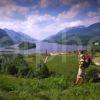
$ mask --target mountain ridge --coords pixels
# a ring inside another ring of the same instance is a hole
[[[23,42],[25,42],[23,41],[34,42],[38,40],[34,39],[27,35],[21,32],[17,32],[13,30],[5,29],[4,29],[7,33],[13,40],[14,41],[17,43]]]
[[[62,44],[76,44],[75,41],[71,40],[73,41],[68,41],[69,38],[76,37],[76,39],[80,39],[83,45],[86,45],[90,39],[96,37],[96,36],[100,36],[100,22],[93,24],[87,27],[83,26],[85,27],[79,27],[81,26],[75,27],[73,27],[66,30],[64,30],[66,29],[62,30],[55,35],[47,38],[48,39],[44,39],[43,41],[50,42],[54,42]]]

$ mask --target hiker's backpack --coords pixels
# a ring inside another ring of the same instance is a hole
[[[91,62],[91,58],[88,54],[88,56],[84,56],[84,68],[88,68]]]

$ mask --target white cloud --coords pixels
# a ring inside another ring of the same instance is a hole
[[[77,20],[77,21],[70,22],[66,22],[62,24],[62,27],[72,27],[82,25],[82,21],[81,20]]]

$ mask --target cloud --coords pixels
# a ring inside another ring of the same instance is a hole
[[[12,29],[18,32],[19,31],[21,31],[37,39],[41,39],[40,40],[52,35],[57,33],[59,31],[66,27],[68,27],[76,25],[77,24],[74,24],[78,22],[73,23],[75,22],[69,24],[69,23],[67,23],[69,25],[65,25],[67,24],[65,23],[61,22],[63,21],[59,19],[56,19],[56,17],[46,14],[44,15],[35,14],[33,15],[28,16],[26,20],[24,21],[15,20],[17,21],[13,20],[14,21],[2,21],[0,22],[0,26],[1,28],[5,28]],[[40,26],[40,24],[38,23],[41,23],[39,22],[44,23],[44,26]],[[46,25],[48,24],[45,25],[45,22],[50,24]]]
[[[35,38],[36,36],[37,39],[41,39],[46,36],[46,32],[50,32],[48,31],[54,29],[51,27],[53,26],[49,24],[48,26],[43,26],[45,27],[39,26],[39,24],[38,23],[47,21],[48,22],[55,20],[54,19],[54,17],[50,15],[46,15],[48,14],[42,16],[38,14],[33,14],[35,15],[28,16],[26,20],[24,21],[15,20],[9,21],[10,20],[6,21],[0,21],[0,26],[1,28],[5,28],[12,29],[16,31],[21,31],[25,33],[30,35],[31,36]]]
[[[92,11],[88,12],[87,16],[88,14],[88,17],[91,17],[89,18],[93,17],[92,18],[97,17],[99,17],[100,15],[100,8],[99,8],[94,12]]]
[[[62,24],[62,27],[66,27],[64,28],[68,27],[72,27],[82,25],[82,21],[80,20],[76,20],[78,21],[66,22]]]
[[[92,24],[100,22],[100,18],[98,17],[95,17],[91,18],[86,18],[83,20],[81,20],[81,25],[88,26]]]
[[[79,3],[82,3],[90,1],[88,0],[59,0],[60,3],[66,5],[73,5],[73,6]]]
[[[97,3],[100,4],[100,0],[97,0]]]
[[[17,5],[15,1],[14,3],[14,0],[4,0],[0,1],[0,19],[3,20],[1,19],[6,20],[13,18],[16,18],[16,15],[20,14],[18,15],[25,17],[26,17],[29,11],[29,8],[27,7]],[[18,20],[18,17],[17,18]]]
[[[49,6],[52,7],[56,8],[59,7],[60,3],[59,0],[40,0],[39,4],[41,8],[44,8]]]
[[[48,6],[50,2],[51,1],[44,0],[40,0],[40,6],[43,8]]]
[[[63,18],[61,17],[66,18],[72,18],[78,16],[76,15],[80,12],[80,8],[79,10],[80,6],[78,5],[76,5],[73,7],[68,11],[67,12],[65,11],[60,14],[59,13],[59,17],[60,17]]]
[[[95,12],[93,11],[88,12],[87,15],[87,19],[86,17],[83,21],[85,25],[87,22],[87,25],[90,25],[97,22],[100,22],[100,8],[98,8]]]
[[[28,13],[29,11],[30,10],[26,7],[23,7],[15,5],[10,5],[6,6],[0,7],[0,15],[1,17],[0,18],[2,18],[6,20],[7,19],[12,18],[10,17],[15,17],[15,12],[16,14],[20,14],[20,15],[25,17]]]
[[[0,7],[11,5],[15,3],[13,0],[0,0]]]
[[[88,7],[89,6],[88,2],[83,2],[85,3],[79,3],[69,9],[69,11],[65,12],[67,11],[65,11],[60,14],[59,13],[59,17],[68,18],[73,18],[77,16],[81,10]]]
[[[59,2],[65,5],[68,4],[72,4],[73,0],[58,0],[61,1]],[[74,0],[75,1],[77,0]]]

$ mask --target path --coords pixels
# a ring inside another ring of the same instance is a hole
[[[93,58],[95,59],[93,60],[96,65],[100,65],[100,57],[95,57],[97,58]]]

